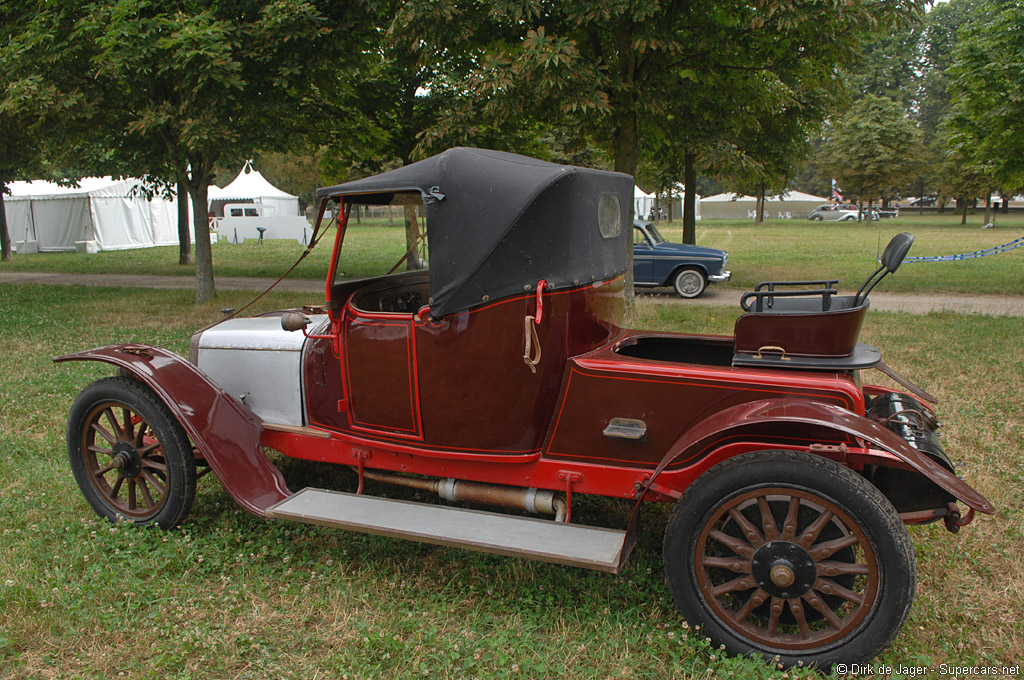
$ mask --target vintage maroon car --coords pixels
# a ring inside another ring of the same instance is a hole
[[[197,467],[210,468],[240,505],[260,515],[618,572],[634,545],[643,501],[675,503],[664,534],[664,562],[669,586],[681,613],[727,650],[822,666],[870,659],[891,642],[907,618],[916,586],[916,561],[905,525],[942,520],[953,532],[993,506],[957,476],[936,435],[937,421],[926,394],[883,364],[876,348],[856,342],[872,286],[900,264],[913,238],[902,233],[887,247],[878,269],[856,295],[838,295],[835,281],[766,283],[746,295],[733,337],[638,331],[622,328],[633,181],[627,176],[476,149],[456,149],[378,176],[321,189],[317,237],[329,232],[323,214],[334,205],[334,252],[321,307],[226,321],[193,336],[189,361],[158,347],[134,344],[103,347],[56,359],[111,362],[120,374],[87,386],[71,409],[68,430],[69,461],[80,488],[100,516],[169,528],[184,520],[194,498]],[[403,204],[429,245],[429,269],[344,281],[339,274],[350,207]],[[264,446],[292,457],[349,466],[359,474],[356,490],[289,489]],[[634,507],[628,527],[604,528],[572,524],[573,499],[583,493],[618,498]],[[517,510],[501,513],[364,495],[364,479],[432,490],[446,500]],[[862,373],[878,367],[906,388],[906,393],[864,383]]]

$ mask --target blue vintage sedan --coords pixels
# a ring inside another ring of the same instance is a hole
[[[667,242],[652,223],[644,221],[634,221],[634,244],[633,249],[634,285],[640,287],[672,286],[682,298],[695,298],[702,294],[708,282],[724,282],[730,280],[731,272],[724,269],[729,255],[722,250],[707,247]]]

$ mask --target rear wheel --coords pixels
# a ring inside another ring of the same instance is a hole
[[[145,386],[131,379],[118,377],[99,380],[85,388],[73,404],[68,421],[67,443],[71,469],[84,496],[99,515],[113,521],[125,519],[141,526],[154,524],[166,529],[174,528],[188,515],[196,490],[195,462],[187,436],[163,403]]]
[[[916,564],[910,539],[896,511],[875,487],[847,468],[821,457],[796,452],[766,451],[742,455],[722,463],[698,478],[679,501],[666,527],[664,558],[668,581],[679,610],[689,621],[702,625],[703,633],[735,654],[756,653],[787,665],[801,663],[827,669],[833,664],[868,661],[894,640],[909,614],[916,583]]]
[[[815,215],[810,218],[814,221],[819,221],[819,222],[823,220],[823,217],[820,215]]]
[[[679,271],[674,275],[673,286],[678,295],[684,298],[695,298],[702,294],[706,286],[706,279],[703,273],[696,269],[690,268],[686,268]]]

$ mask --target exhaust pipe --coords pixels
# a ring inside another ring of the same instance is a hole
[[[444,500],[480,504],[525,511],[535,514],[543,514],[554,515],[555,521],[565,522],[566,504],[564,500],[556,496],[555,491],[463,481],[449,478],[436,480],[416,478],[391,473],[363,470],[363,476],[369,480],[392,484],[434,493]]]

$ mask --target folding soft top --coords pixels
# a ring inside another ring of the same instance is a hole
[[[626,271],[633,179],[624,174],[556,164],[510,153],[470,148],[454,148],[433,157],[383,174],[317,190],[317,198],[342,197],[349,203],[386,204],[396,192],[418,192],[424,202],[429,243],[431,314],[437,318],[532,289],[542,278],[553,289],[612,279]]]

